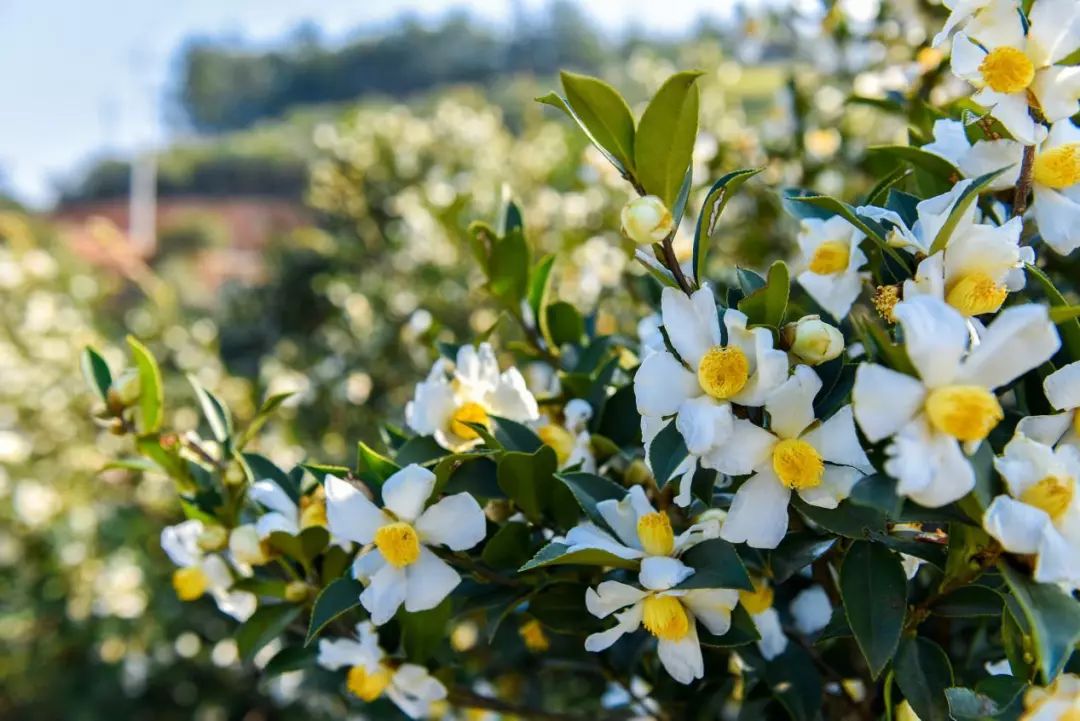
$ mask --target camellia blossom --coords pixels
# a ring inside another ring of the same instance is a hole
[[[380,645],[376,629],[372,623],[366,621],[356,624],[356,638],[324,639],[319,640],[317,663],[332,672],[347,667],[346,688],[355,696],[369,703],[385,695],[404,713],[415,720],[430,715],[432,704],[446,698],[448,689],[422,666],[408,663],[396,664],[388,659]]]
[[[758,650],[766,660],[771,660],[782,654],[787,647],[788,641],[781,624],[779,614],[774,605],[774,591],[768,581],[762,578],[753,578],[753,591],[743,590],[738,591],[740,603],[750,616],[760,637],[756,644]]]
[[[678,585],[694,574],[694,570],[674,558],[656,556],[643,559],[638,580],[641,588],[615,581],[605,581],[586,592],[586,607],[595,617],[606,618],[614,613],[617,623],[614,627],[588,636],[584,647],[591,652],[599,652],[608,648],[625,634],[631,633],[643,625],[656,639],[659,658],[666,671],[679,683],[688,684],[704,675],[704,665],[696,624],[699,620],[711,634],[721,636],[729,631],[732,611],[738,601],[738,591],[731,589],[709,588],[677,589]]]
[[[1035,145],[1043,140],[1047,130],[1030,115],[1029,105],[1034,105],[1046,121],[1054,123],[1074,115],[1080,108],[1080,67],[1055,65],[1080,48],[1080,35],[1071,28],[1080,12],[1080,5],[1073,0],[1037,0],[1029,13],[1027,32],[1020,14],[1011,2],[992,3],[984,10],[990,15],[975,41],[964,32],[957,33],[952,43],[952,71],[959,77],[966,80],[980,90],[971,99],[990,110],[1017,140],[1026,145]]]
[[[1080,451],[1080,360],[1065,366],[1046,377],[1043,384],[1046,396],[1051,405],[1061,412],[1056,414],[1041,416],[1029,416],[1020,420],[1017,430],[1029,438],[1053,447],[1071,446]]]
[[[1073,588],[1080,587],[1080,497],[1076,493],[1080,475],[1080,449],[1066,444],[1056,449],[1017,433],[1005,448],[1004,455],[995,459],[995,467],[1006,483],[1009,495],[998,495],[985,512],[983,524],[988,533],[999,541],[1006,550],[1015,553],[1036,555],[1034,580],[1044,583],[1063,583]]]
[[[382,486],[383,509],[372,503],[362,491],[342,479],[326,476],[328,526],[334,535],[363,545],[374,544],[372,548],[357,558],[353,565],[353,575],[367,586],[359,598],[376,625],[381,625],[390,619],[403,603],[407,612],[428,610],[438,605],[460,582],[460,575],[428,547],[441,544],[455,551],[467,550],[480,542],[486,535],[486,518],[475,498],[466,492],[445,497],[424,509],[435,486],[435,474],[413,463],[393,474]]]
[[[634,560],[652,556],[676,557],[700,542],[719,537],[720,519],[707,519],[694,524],[677,536],[673,532],[668,513],[653,508],[641,486],[634,485],[622,500],[607,499],[597,503],[596,508],[610,530],[606,530],[591,522],[583,522],[569,531],[565,540],[569,553],[586,549],[600,549],[625,559]]]
[[[588,402],[582,399],[570,399],[563,409],[563,424],[556,423],[545,417],[536,428],[537,434],[543,442],[555,451],[559,469],[578,467],[583,472],[596,472],[596,462],[591,446],[591,437],[588,431],[588,422],[592,415],[592,409]]]
[[[933,38],[932,47],[937,47],[942,44],[955,29],[962,27],[967,35],[976,39],[980,37],[982,29],[993,21],[991,12],[987,12],[986,8],[991,5],[1004,5],[1010,7],[1015,11],[1019,9],[1019,3],[1015,0],[943,0],[943,5],[950,10],[950,14],[941,30]]]
[[[747,315],[731,308],[724,311],[723,330],[711,288],[705,286],[688,296],[673,288],[664,288],[661,300],[663,326],[676,355],[667,350],[658,351],[645,358],[634,378],[635,397],[642,420],[643,435],[647,444],[666,424],[660,420],[672,416],[690,454],[708,468],[717,468],[716,456],[722,455],[725,444],[729,441],[734,422],[731,404],[761,406],[770,392],[788,377],[787,353],[774,348],[772,335],[767,328],[747,329]],[[678,501],[685,506],[690,501],[690,482],[695,467],[692,460],[683,470]]]
[[[1032,687],[1025,692],[1023,700],[1024,712],[1019,721],[1068,721],[1080,714],[1080,676],[1070,673],[1062,673],[1048,687]]]
[[[776,548],[787,529],[789,499],[794,489],[807,504],[834,509],[859,479],[873,471],[856,433],[850,405],[845,406],[823,423],[816,423],[813,401],[823,383],[809,366],[799,365],[789,379],[772,393],[764,406],[771,422],[769,431],[741,418],[735,422],[734,442],[729,447],[720,470],[730,475],[753,474],[738,488],[721,531],[721,537],[732,542],[744,542],[755,548]]]
[[[455,364],[451,367],[442,357],[434,365],[426,380],[417,385],[414,398],[406,407],[406,422],[416,433],[433,436],[440,445],[450,450],[462,450],[480,442],[480,435],[469,423],[492,427],[491,415],[523,423],[535,421],[539,418],[537,402],[516,367],[501,373],[491,344],[483,343],[476,347],[465,345],[458,350]]]
[[[199,541],[205,530],[204,524],[195,518],[162,529],[160,540],[162,549],[178,568],[173,575],[173,585],[178,597],[184,601],[193,601],[208,593],[212,597],[220,610],[239,621],[245,621],[254,613],[258,601],[251,592],[230,590],[236,579],[233,570],[220,554],[204,552]]]
[[[1051,358],[1061,343],[1045,307],[1033,304],[1013,306],[1001,312],[974,343],[964,318],[954,308],[931,296],[920,296],[897,304],[894,312],[902,327],[905,349],[919,377],[914,377],[870,362],[859,365],[853,390],[854,415],[865,436],[873,443],[892,437],[884,470],[898,480],[897,492],[927,507],[938,507],[961,498],[973,488],[976,476],[964,452],[972,453],[1005,415],[993,391]]]
[[[248,491],[251,499],[270,510],[260,516],[256,521],[255,526],[261,538],[268,538],[272,532],[282,532],[292,535],[297,535],[303,530],[310,527],[325,527],[327,523],[325,493],[323,486],[319,486],[311,492],[302,496],[297,504],[275,481],[264,479],[254,483]]]
[[[915,206],[916,218],[910,228],[896,211],[875,206],[859,206],[856,210],[857,214],[885,224],[888,229],[887,241],[892,245],[911,253],[928,254],[937,236],[954,210],[956,204],[972,182],[969,178],[954,185],[950,191],[921,201]],[[950,239],[954,239],[966,232],[974,223],[975,208],[973,203],[957,220]]]
[[[867,258],[858,245],[865,237],[864,233],[838,215],[825,220],[816,218],[803,219],[797,239],[802,258],[800,264],[806,268],[795,277],[813,300],[837,320],[844,319],[861,291],[863,281],[867,274],[861,270],[867,264]]]

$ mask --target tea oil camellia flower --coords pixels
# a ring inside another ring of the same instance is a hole
[[[205,594],[211,596],[221,611],[240,621],[247,620],[256,609],[257,598],[250,592],[230,590],[238,575],[221,555],[216,553],[206,553],[199,547],[199,537],[204,529],[203,522],[192,519],[162,530],[160,542],[162,548],[178,569],[173,576],[173,585],[178,597],[185,601],[194,601]]]
[[[865,235],[843,218],[835,216],[826,220],[811,218],[803,220],[797,240],[805,269],[797,275],[798,282],[815,301],[838,321],[845,318],[858,297],[867,274],[863,269],[868,259],[859,246]]]

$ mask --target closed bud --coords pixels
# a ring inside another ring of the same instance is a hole
[[[223,549],[229,541],[229,535],[226,529],[219,525],[210,525],[204,527],[198,536],[197,541],[199,548],[205,552],[213,552]]]
[[[302,581],[294,581],[287,584],[285,590],[285,599],[292,603],[300,603],[307,599],[311,591],[311,587],[306,583]]]
[[[139,399],[141,388],[138,372],[133,369],[126,369],[113,382],[109,390],[109,399],[110,406],[117,402],[122,407],[132,406]]]
[[[660,242],[672,232],[674,225],[671,213],[659,197],[653,195],[649,195],[632,200],[625,205],[621,213],[621,221],[624,234],[636,243],[644,245]]]
[[[836,358],[843,352],[845,345],[843,336],[837,328],[823,321],[818,316],[805,316],[793,324],[789,324],[784,330],[785,339],[790,343],[790,350],[801,360],[811,365],[817,365]]]

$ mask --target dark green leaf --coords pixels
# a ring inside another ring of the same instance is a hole
[[[836,534],[855,539],[866,539],[885,532],[887,520],[884,514],[874,509],[856,505],[847,500],[843,501],[836,509],[826,509],[808,504],[799,497],[793,494],[791,504],[803,517],[817,526]]]
[[[235,637],[240,658],[246,662],[251,660],[260,649],[283,633],[285,630],[300,613],[302,609],[294,605],[282,603],[261,606],[237,629]]]
[[[530,529],[527,524],[519,522],[509,522],[497,531],[485,544],[482,553],[482,559],[485,564],[493,567],[502,569],[511,568],[516,569],[530,558],[532,546]]]
[[[624,559],[609,552],[598,549],[586,549],[569,552],[570,547],[562,543],[552,542],[543,548],[527,562],[519,568],[519,572],[524,572],[547,566],[560,565],[578,565],[612,567],[634,569],[638,568],[639,562],[635,560]]]
[[[901,691],[921,721],[949,721],[950,717],[945,691],[953,684],[953,672],[948,657],[938,645],[923,637],[905,637],[899,645],[894,663],[895,679]]]
[[[753,590],[753,585],[745,567],[734,547],[728,542],[718,538],[708,540],[698,544],[687,551],[681,557],[682,562],[695,570],[694,574],[676,587],[680,589],[707,588],[721,588]]]
[[[596,78],[563,71],[560,75],[566,98],[577,118],[589,132],[591,138],[618,160],[626,170],[633,172],[635,136],[634,119],[626,102],[616,89]]]
[[[818,717],[822,701],[822,679],[815,667],[813,659],[803,647],[795,643],[788,643],[783,653],[766,663],[765,676],[773,695],[796,721],[812,721]]]
[[[605,477],[583,472],[556,473],[557,478],[569,489],[587,516],[595,523],[602,526],[607,525],[597,509],[597,505],[600,501],[609,500],[620,500],[625,497],[627,493],[626,489]]]
[[[721,648],[728,648],[747,645],[761,639],[753,620],[741,604],[732,609],[731,618],[731,625],[727,633],[721,636],[715,636],[702,626],[698,627],[699,641],[703,646]]]
[[[409,661],[419,664],[425,664],[447,640],[447,625],[452,613],[452,600],[449,596],[431,610],[410,613],[405,610],[403,605],[396,617],[401,627],[403,648]]]
[[[546,309],[546,324],[551,341],[556,347],[566,344],[579,344],[585,333],[584,321],[575,307],[569,303],[560,301],[548,305]]]
[[[789,533],[773,551],[769,552],[769,567],[772,573],[772,577],[776,583],[782,583],[829,551],[838,539],[802,532]]]
[[[553,475],[558,465],[555,451],[548,446],[543,446],[534,453],[528,453],[512,451],[504,453],[498,461],[497,472],[498,485],[503,491],[522,511],[531,520],[539,520],[543,512],[550,504],[554,483]]]
[[[518,308],[518,304],[524,299],[528,286],[529,251],[523,234],[519,228],[512,230],[504,237],[497,240],[492,248],[489,263],[489,287],[492,295],[508,307]]]
[[[684,439],[677,429],[675,420],[671,420],[654,438],[650,447],[650,463],[658,484],[662,487],[669,482],[681,463],[688,457],[688,451]]]
[[[903,625],[907,602],[905,573],[897,555],[881,545],[864,541],[856,541],[851,545],[841,565],[839,576],[839,585],[847,619],[853,633],[874,678],[878,677],[895,652]]]
[[[699,285],[703,282],[708,251],[720,217],[727,203],[740,186],[763,169],[740,169],[724,175],[713,184],[706,196],[699,215],[695,233],[693,249],[693,266],[694,278]]]
[[[659,196],[669,208],[673,207],[691,160],[698,124],[698,92],[696,81],[702,72],[688,71],[675,74],[664,83],[649,103],[640,120],[634,147],[636,175],[647,192]]]
[[[998,563],[998,568],[1007,583],[1020,607],[1029,627],[1035,653],[1043,680],[1048,684],[1060,673],[1080,638],[1080,603],[1054,585],[1036,583],[1003,561]]]
[[[105,360],[92,347],[85,347],[81,355],[81,369],[87,383],[102,402],[107,401],[108,392],[112,384],[112,378],[110,370]]]
[[[748,316],[748,325],[763,325],[778,329],[783,323],[787,308],[790,292],[790,279],[787,265],[782,261],[775,261],[769,269],[765,285],[739,301],[737,308]]]
[[[973,585],[959,588],[946,595],[934,605],[931,610],[937,615],[955,618],[978,617],[984,616],[991,617],[999,617],[1003,610],[1003,602],[1001,596],[996,592],[984,586]]]
[[[312,610],[305,645],[309,645],[322,631],[329,623],[349,610],[360,604],[359,596],[365,590],[362,584],[350,575],[340,577],[329,583],[317,596]]]
[[[276,483],[290,498],[295,503],[299,503],[300,495],[299,485],[293,477],[283,471],[265,457],[254,453],[244,453],[242,457],[256,480],[268,479]]]
[[[375,486],[379,486],[395,473],[401,469],[399,465],[390,459],[374,450],[361,440],[358,445],[357,467],[359,476],[370,482]]]
[[[260,678],[270,678],[284,673],[314,667],[316,660],[316,649],[294,646],[284,648],[275,655],[260,672]]]

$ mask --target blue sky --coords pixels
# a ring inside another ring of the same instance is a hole
[[[167,142],[163,102],[179,47],[191,36],[232,37],[249,42],[272,44],[302,22],[314,23],[329,40],[343,39],[358,29],[370,31],[404,13],[435,19],[454,8],[466,7],[476,15],[496,24],[507,20],[514,0],[215,0],[0,0],[0,183],[25,201],[42,207],[53,199],[55,180],[66,177],[92,157],[106,152],[123,153]],[[730,11],[732,0],[595,0],[582,5],[611,32],[620,32],[629,20],[662,34],[684,31],[703,15],[720,18]],[[517,0],[528,9],[542,6],[544,0]]]

